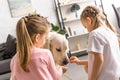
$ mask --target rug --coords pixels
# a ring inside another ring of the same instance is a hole
[[[62,76],[60,80],[73,80],[71,78],[66,75],[62,75]]]

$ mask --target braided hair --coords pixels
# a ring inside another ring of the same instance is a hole
[[[81,14],[80,18],[82,19],[80,20],[85,19],[88,17],[90,17],[96,20],[95,22],[94,29],[95,29],[100,26],[97,25],[101,22],[101,23],[104,22],[105,22],[105,23],[109,29],[110,28],[115,34],[116,32],[116,31],[114,27],[110,24],[107,18],[107,15],[101,11],[98,7],[94,6],[87,6],[83,11]]]

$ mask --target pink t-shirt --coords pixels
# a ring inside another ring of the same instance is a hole
[[[33,50],[32,48],[32,53],[30,62],[27,67],[30,71],[31,72],[24,72],[19,63],[19,61],[18,54],[17,54],[12,58],[10,66],[11,68],[11,76],[12,80],[60,80],[60,76],[62,75],[62,70],[61,68],[57,69],[54,62],[52,55],[50,51],[46,49],[34,48]]]

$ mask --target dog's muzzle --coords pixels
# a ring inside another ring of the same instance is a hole
[[[62,65],[67,65],[69,62],[69,58],[71,57],[71,53],[70,50],[68,54],[67,52],[67,54],[63,61]]]
[[[68,64],[69,62],[70,61],[66,58],[65,57],[62,63],[63,66]]]

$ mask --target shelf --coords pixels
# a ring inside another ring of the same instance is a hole
[[[86,33],[82,34],[73,36],[69,36],[68,39],[71,38],[73,38],[81,36],[88,36],[89,34],[90,33]]]
[[[80,18],[76,18],[72,19],[64,20],[65,23],[77,20],[80,20]]]
[[[60,5],[61,7],[66,6],[77,3],[82,3],[90,1],[96,1],[94,0],[77,0],[79,1],[65,3],[61,3]]]
[[[83,49],[74,51],[71,51],[71,55],[72,54],[83,52],[86,52],[87,50],[87,48]]]

